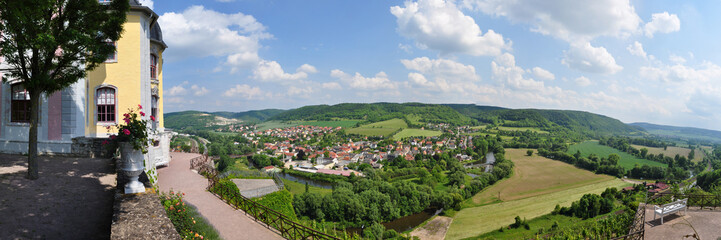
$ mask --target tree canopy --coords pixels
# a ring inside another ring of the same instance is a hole
[[[128,0],[115,0],[106,5],[94,0],[0,0],[0,30],[1,34],[0,53],[9,67],[2,70],[8,74],[10,78],[4,78],[3,81],[18,81],[30,94],[31,108],[28,159],[28,179],[38,179],[37,158],[37,131],[40,107],[40,97],[44,94],[50,94],[69,86],[86,76],[87,72],[95,68],[106,60],[115,50],[115,46],[110,43],[119,39],[123,29],[123,24],[126,20],[126,14],[130,7]]]

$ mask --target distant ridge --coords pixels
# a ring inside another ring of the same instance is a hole
[[[689,127],[682,127],[663,125],[649,123],[643,122],[638,122],[634,123],[630,123],[629,125],[639,127],[645,130],[650,134],[657,135],[663,137],[676,138],[682,140],[691,140],[710,141],[714,143],[721,143],[721,131],[705,129],[701,128]]]
[[[352,120],[360,120],[366,123],[383,121],[394,118],[404,119],[413,127],[419,128],[427,123],[445,123],[457,126],[493,124],[497,126],[514,127],[529,127],[538,128],[549,132],[576,135],[595,136],[614,134],[620,134],[625,135],[637,132],[645,132],[641,127],[625,124],[616,119],[601,115],[582,111],[530,109],[511,109],[493,106],[482,106],[471,104],[436,104],[414,103],[394,103],[381,102],[377,103],[344,103],[333,105],[312,105],[289,110],[270,109],[241,112],[210,112],[188,111],[169,113],[165,115],[165,127],[176,129],[198,129],[230,124],[236,122],[245,122],[254,123],[268,121],[327,121],[347,119]]]

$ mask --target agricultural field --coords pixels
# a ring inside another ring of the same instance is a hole
[[[403,129],[402,131],[398,133],[393,136],[393,139],[400,140],[404,138],[411,137],[421,137],[436,136],[440,136],[442,132],[438,131],[432,130],[410,129]]]
[[[356,134],[370,136],[388,136],[402,128],[406,128],[408,127],[405,121],[401,119],[392,119],[380,122],[369,124],[364,125],[346,130],[346,132],[352,134]]]
[[[499,130],[510,131],[525,131],[529,130],[533,132],[540,133],[548,133],[548,132],[535,127],[513,127],[499,126],[497,127]]]
[[[667,167],[667,165],[663,163],[648,160],[644,159],[640,159],[634,156],[624,152],[618,150],[608,146],[601,145],[596,141],[587,141],[579,144],[575,144],[570,146],[567,152],[570,154],[574,154],[579,150],[583,156],[587,156],[591,154],[595,154],[600,157],[607,157],[611,154],[614,153],[620,156],[618,164],[628,170],[633,168],[636,164],[654,166]]]
[[[262,131],[270,129],[279,128],[285,128],[289,127],[298,126],[298,124],[296,123],[287,122],[275,121],[266,121],[268,122],[264,122],[257,125],[258,129],[258,131]]]
[[[339,120],[337,121],[304,121],[292,122],[295,124],[302,125],[306,125],[322,127],[337,127],[350,128],[355,127],[358,122],[361,122],[358,120]]]
[[[453,221],[444,239],[460,239],[474,237],[495,230],[513,223],[516,215],[522,218],[531,219],[550,213],[557,204],[561,206],[570,206],[571,203],[580,199],[585,194],[593,193],[598,194],[602,193],[605,189],[611,187],[621,188],[631,185],[618,179],[609,180],[578,187],[558,191],[526,198],[469,208],[465,208],[455,214]],[[527,182],[523,185],[530,185],[535,184],[532,182]]]
[[[300,183],[293,181],[287,179],[281,178],[287,190],[294,195],[296,195],[301,194],[305,192],[305,184]],[[313,193],[328,194],[332,193],[331,189],[320,188],[322,187],[309,186],[309,192]]]
[[[656,155],[663,153],[665,156],[674,157],[676,154],[687,157],[691,150],[692,149],[672,146],[668,146],[665,151],[663,148],[650,147],[638,145],[630,145],[637,149],[646,148],[648,149],[648,153]],[[695,149],[695,157],[691,160],[694,162],[699,162],[703,160],[704,154],[703,150],[699,149]]]
[[[517,200],[556,192],[580,187],[588,185],[610,181],[615,177],[595,173],[581,169],[569,164],[539,156],[535,154],[532,156],[526,156],[527,149],[506,149],[506,158],[514,162],[514,174],[509,178],[501,181],[475,195],[464,204],[467,207],[483,205],[496,202]]]

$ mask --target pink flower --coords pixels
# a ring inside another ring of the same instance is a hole
[[[127,129],[125,129],[123,130],[124,134],[129,135],[130,135],[130,131]]]
[[[150,116],[150,118],[152,121],[156,121],[155,117],[154,116]]]
[[[138,108],[141,109],[142,109],[142,105],[138,104]]]
[[[140,110],[140,114],[141,116],[145,116],[145,113],[141,111]]]
[[[116,137],[116,135],[110,135],[110,139],[114,140]]]
[[[102,143],[102,145],[106,145],[110,143],[106,140],[105,139]]]

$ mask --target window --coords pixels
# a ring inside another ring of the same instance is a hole
[[[101,123],[106,122],[104,123],[110,122],[114,123],[116,119],[116,112],[115,114],[116,106],[115,89],[108,87],[98,88],[96,94],[97,116],[97,122]]]
[[[159,98],[156,96],[152,96],[151,111],[151,115],[157,122],[158,116],[158,102]]]
[[[30,122],[31,105],[30,100],[29,92],[19,83],[11,85],[11,89],[12,93],[11,100],[11,122]]]
[[[151,79],[157,79],[157,56],[156,56],[152,54],[150,56],[150,75]]]
[[[157,128],[158,118],[158,104],[159,98],[156,96],[152,96],[151,101],[151,115],[155,121],[152,121],[152,125],[153,129],[155,129]]]
[[[117,43],[112,41],[108,41],[107,44],[112,45],[115,47],[116,47],[116,51],[109,55],[105,62],[117,62]]]

